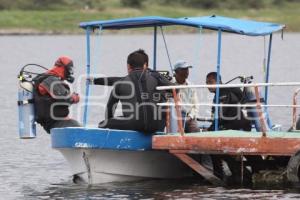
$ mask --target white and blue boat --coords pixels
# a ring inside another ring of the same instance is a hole
[[[60,128],[52,130],[51,134],[52,148],[60,151],[69,163],[75,178],[77,178],[91,184],[99,183],[129,181],[139,180],[147,178],[178,178],[187,177],[192,175],[192,171],[177,158],[165,151],[152,150],[152,136],[140,132],[123,130],[117,130],[94,128]]]
[[[170,151],[152,143],[164,135],[164,133],[145,134],[137,131],[119,130],[92,128],[86,126],[88,117],[89,95],[89,83],[86,81],[85,104],[83,118],[83,128],[59,128],[51,130],[51,138],[52,148],[61,152],[70,165],[73,176],[91,184],[120,181],[127,181],[138,180],[148,178],[178,178],[194,176],[193,169],[205,177],[209,179],[212,174],[204,172],[201,166],[185,162],[182,156],[175,155]],[[265,81],[265,90],[264,97],[266,106],[268,99],[268,89],[272,36],[274,32],[283,31],[284,25],[272,23],[237,19],[212,15],[214,16],[196,17],[172,18],[154,16],[87,22],[80,23],[80,27],[86,31],[87,76],[90,77],[90,62],[91,42],[90,38],[94,30],[98,29],[99,31],[152,27],[154,32],[153,41],[153,70],[157,70],[156,62],[157,54],[157,33],[159,28],[163,32],[163,27],[176,25],[178,26],[193,27],[200,30],[207,29],[217,31],[218,42],[217,63],[216,71],[220,75],[221,57],[221,49],[222,33],[224,32],[248,36],[269,36],[269,51],[267,61]],[[216,133],[218,132],[217,127],[218,116],[215,116]],[[204,150],[196,152],[209,154],[210,152]],[[216,96],[219,96],[219,88],[217,88]],[[214,107],[218,109],[217,101]],[[181,140],[180,135],[175,139]],[[267,130],[261,130],[262,133]]]

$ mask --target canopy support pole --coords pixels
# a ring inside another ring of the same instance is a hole
[[[217,64],[217,70],[216,68],[217,74],[217,83],[219,86],[220,82],[220,71],[221,57],[221,53],[222,33],[221,29],[219,29],[218,32],[218,47]],[[214,130],[217,131],[218,131],[218,125],[219,111],[219,107],[215,106],[214,119]],[[216,104],[219,104],[219,97],[220,89],[218,86],[216,89],[216,96],[215,94],[216,100],[215,98]]]
[[[90,27],[87,27],[86,30],[86,42],[87,44],[86,49],[87,47],[86,51],[87,61],[86,59],[87,64],[86,65],[86,69],[87,77],[91,76],[90,75]],[[90,85],[88,80],[86,80],[86,85],[85,96],[84,107],[83,122],[83,126],[86,127],[88,110],[88,101],[89,95]]]
[[[269,76],[270,62],[271,56],[272,40],[272,34],[270,34],[269,42],[268,51],[267,66],[266,74],[265,78],[265,82],[268,83],[269,81]],[[265,104],[269,103],[268,102],[268,86],[266,86],[265,89],[265,96],[264,94]]]
[[[157,26],[154,26],[154,39],[153,43],[154,41],[153,46],[153,70],[156,70],[156,58],[157,54],[156,56],[157,52]]]
[[[271,56],[272,40],[272,34],[270,34],[268,50],[267,68],[266,73],[265,82],[267,83],[269,82],[270,64]],[[266,86],[265,89],[265,94],[264,98],[265,100],[265,104],[269,103],[268,102],[268,86]],[[267,116],[267,122],[269,127],[271,127],[272,126],[271,121],[268,115],[269,115],[268,112],[268,108],[265,108],[265,109]]]

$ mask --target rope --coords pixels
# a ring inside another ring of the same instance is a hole
[[[160,26],[161,32],[163,39],[166,51],[169,63],[169,64],[171,71],[172,77],[173,75],[173,69],[170,57],[167,45],[164,34],[162,26]]]

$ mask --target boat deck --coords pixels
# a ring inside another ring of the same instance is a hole
[[[185,153],[208,154],[218,154],[241,155],[268,155],[289,156],[294,154],[300,150],[300,132],[268,132],[263,137],[261,132],[249,132],[230,130],[225,131],[210,132],[190,133],[181,136],[180,133],[167,135],[155,135],[152,139],[152,148],[159,150],[168,150],[172,153]]]

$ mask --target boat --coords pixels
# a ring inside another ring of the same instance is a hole
[[[282,131],[276,126],[271,126],[268,117],[267,106],[273,106],[268,104],[268,88],[272,86],[299,85],[299,83],[269,83],[270,62],[273,33],[283,31],[285,25],[273,23],[231,18],[213,15],[213,16],[173,18],[154,16],[84,22],[80,23],[80,27],[86,31],[86,54],[87,58],[86,69],[86,76],[90,77],[91,47],[91,36],[95,31],[101,32],[107,30],[119,30],[137,28],[153,28],[153,70],[157,70],[156,62],[157,56],[157,35],[160,28],[162,35],[164,26],[173,26],[192,27],[199,30],[206,29],[217,32],[218,45],[217,52],[217,65],[216,70],[219,76],[221,65],[221,55],[222,33],[237,34],[252,37],[269,36],[269,44],[266,70],[265,83],[255,83],[245,82],[238,84],[221,85],[218,80],[216,87],[218,97],[219,89],[223,87],[235,87],[252,88],[256,102],[250,105],[236,105],[256,108],[257,114],[257,130],[250,132],[227,130],[218,130],[217,126],[218,116],[213,119],[216,123],[215,131],[185,134],[180,126],[180,120],[175,121],[177,128],[168,133],[162,132],[150,134],[134,131],[96,128],[87,126],[90,87],[87,80],[84,100],[83,127],[56,128],[51,130],[51,138],[52,148],[61,152],[70,165],[75,182],[79,180],[91,184],[130,181],[153,178],[178,178],[191,177],[198,174],[213,184],[224,184],[223,178],[215,174],[214,167],[199,162],[190,154],[203,155],[232,155],[239,156],[241,160],[233,162],[238,168],[230,173],[238,171],[237,175],[243,180],[244,176],[240,173],[246,164],[247,158],[251,168],[260,168],[253,163],[264,163],[269,163],[269,156],[274,160],[284,157],[289,159],[281,159],[280,166],[286,167],[289,181],[299,182],[300,140],[295,125],[295,119],[292,131]],[[157,89],[171,89],[191,87],[206,88],[206,84],[187,86],[160,87]],[[164,104],[177,111],[182,104],[174,97],[175,102]],[[264,102],[261,102],[258,87],[265,87]],[[203,104],[199,106],[214,106],[216,110],[221,106],[226,106],[217,102],[213,104]],[[294,117],[298,105],[274,105],[294,108]],[[257,160],[251,163],[248,155],[252,156]]]
[[[116,130],[96,128],[68,128],[60,128],[54,129],[51,133],[52,148],[59,150],[63,155],[71,166],[75,182],[85,182],[90,184],[94,184],[110,182],[137,181],[147,178],[179,178],[192,176],[192,171],[185,165],[166,151],[152,150],[152,136],[140,132],[123,130]]]

